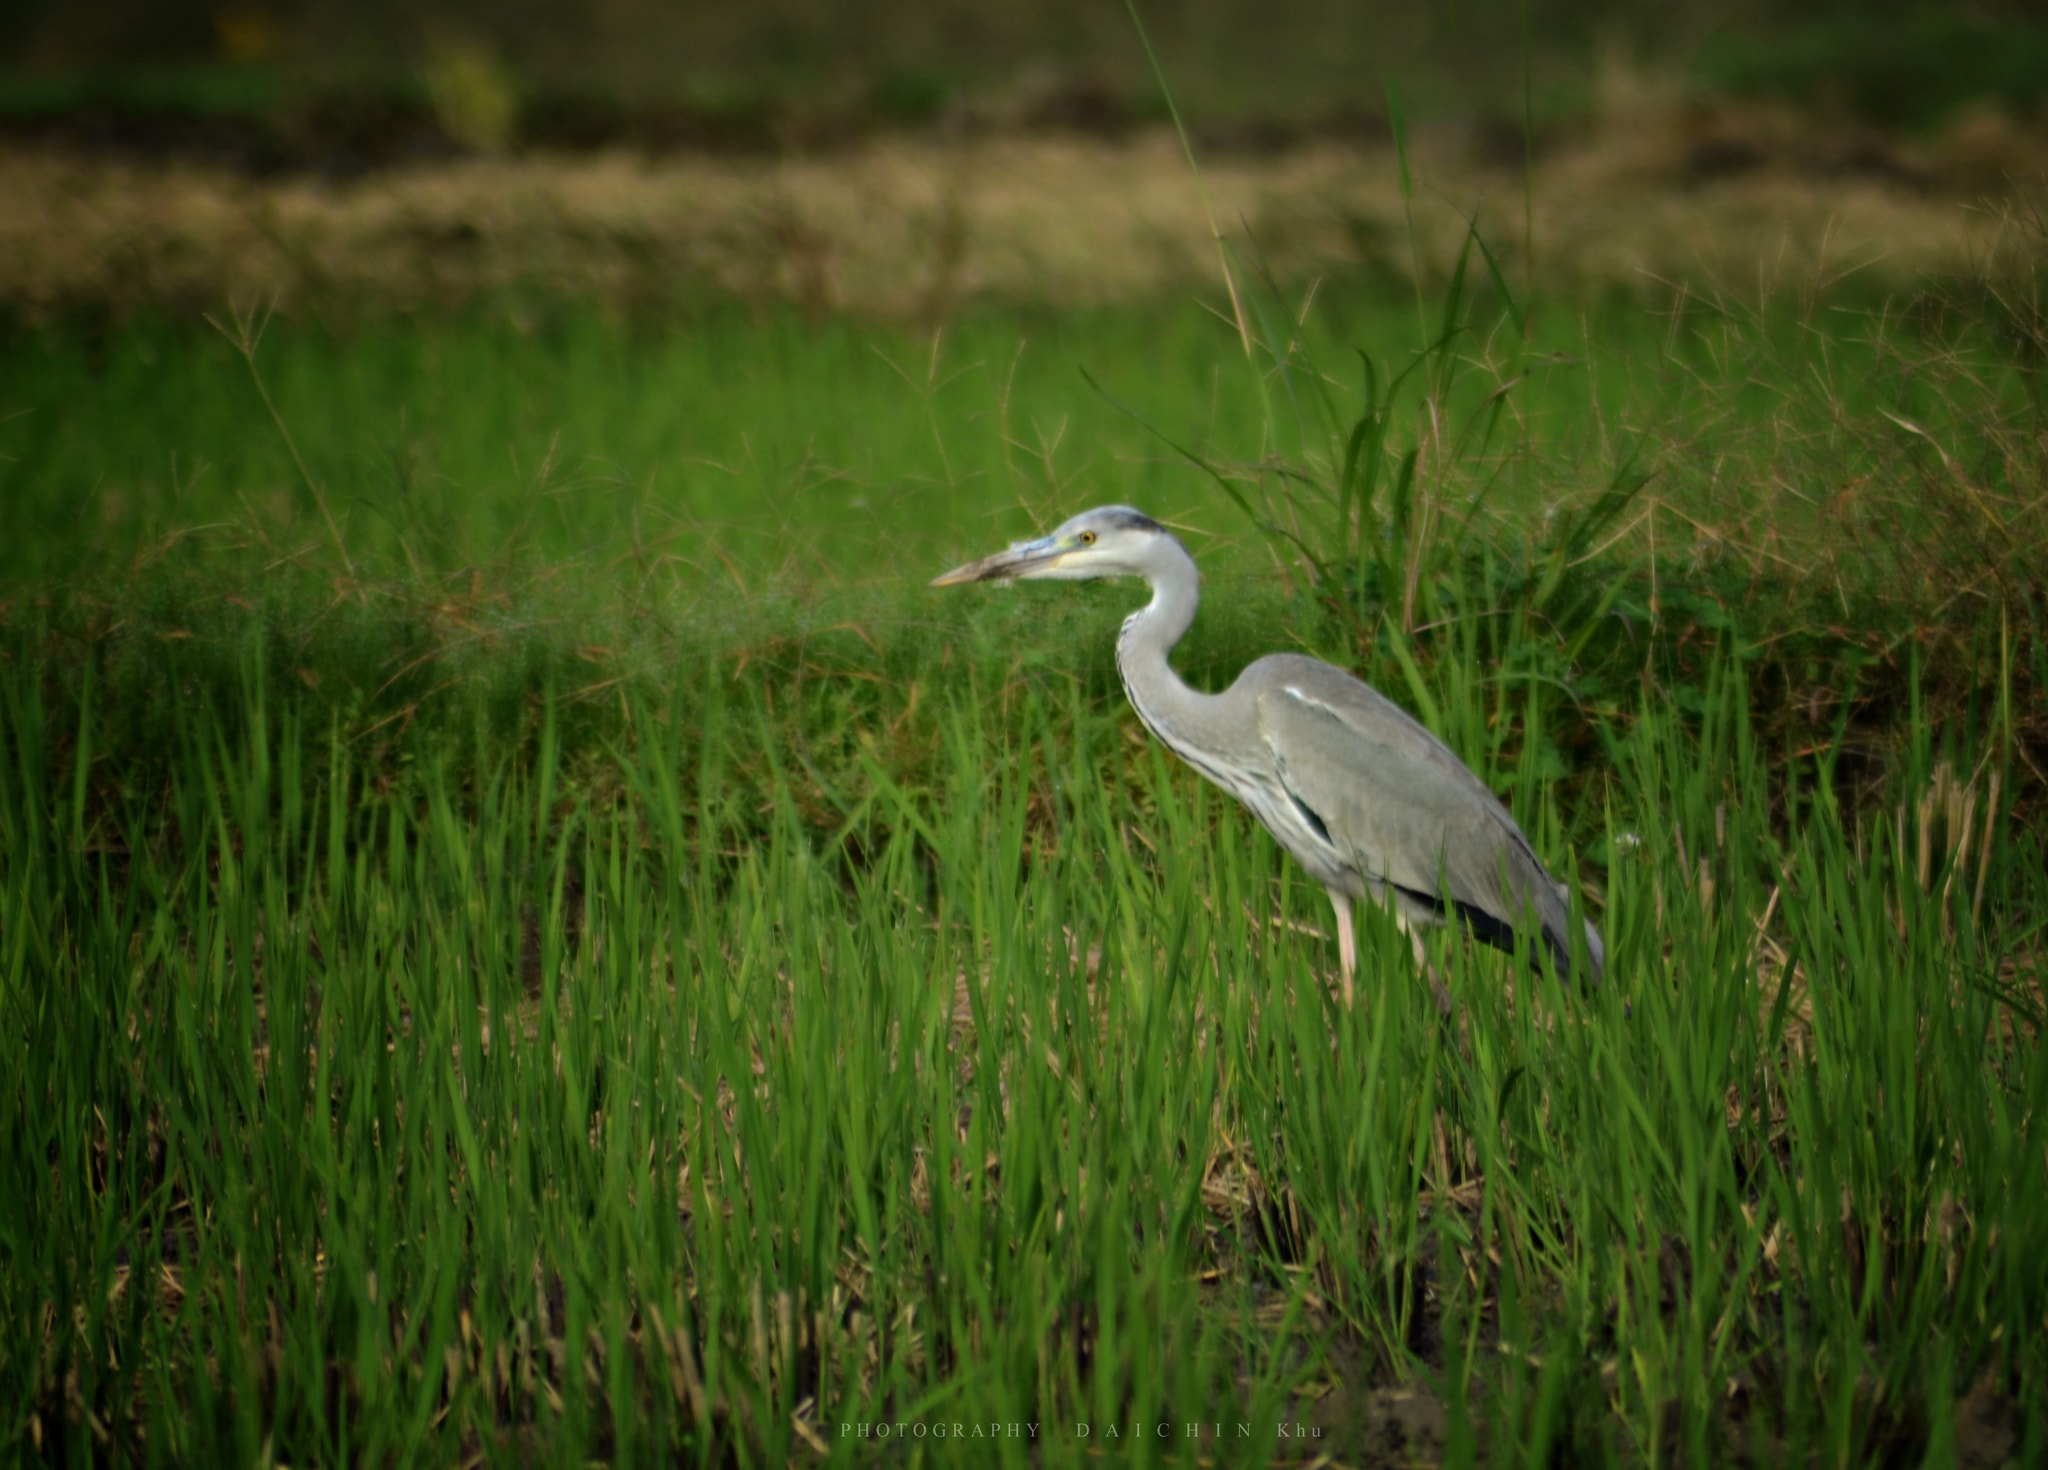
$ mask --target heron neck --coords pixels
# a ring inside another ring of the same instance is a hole
[[[1200,577],[1194,560],[1176,540],[1162,538],[1153,565],[1145,573],[1153,594],[1150,602],[1126,619],[1117,646],[1118,667],[1127,694],[1142,720],[1169,745],[1179,749],[1181,732],[1197,729],[1204,706],[1216,697],[1189,688],[1172,669],[1168,656],[1193,622],[1199,601]]]

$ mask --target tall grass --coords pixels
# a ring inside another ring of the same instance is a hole
[[[1554,859],[1579,857],[1610,945],[1612,985],[1575,996],[1453,944],[1438,954],[1456,1009],[1441,1018],[1390,923],[1368,923],[1366,1004],[1335,1007],[1317,899],[1254,825],[1061,679],[996,691],[985,668],[934,699],[938,753],[927,784],[906,787],[871,755],[861,782],[823,788],[776,732],[767,689],[715,677],[633,710],[609,793],[572,781],[551,707],[520,744],[478,729],[385,784],[255,672],[233,708],[174,697],[163,713],[170,781],[124,802],[90,802],[94,691],[49,709],[38,668],[5,675],[0,772],[5,1320],[0,1415],[12,1446],[57,1459],[658,1458],[741,1463],[878,1455],[872,1425],[922,1426],[924,1454],[943,1463],[1079,1463],[1110,1443],[1137,1460],[1290,1463],[1309,1455],[1280,1425],[1320,1428],[1305,1450],[1366,1454],[1385,1384],[1419,1372],[1447,1415],[1413,1450],[1452,1461],[1817,1455],[1846,1464],[1972,1434],[2024,1462],[2040,1456],[2048,1276],[2038,964],[2043,854],[1994,799],[1905,808],[1896,821],[1844,823],[1819,768],[1753,738],[1740,663],[1718,663],[1698,723],[1647,704],[1617,742],[1606,782],[1572,810],[1535,795],[1520,811]],[[936,1440],[1018,1422],[1039,1439]]]
[[[62,1461],[619,1460],[1234,1463],[2038,1459],[2048,1452],[2048,1069],[2042,1065],[2039,562],[2018,536],[2042,503],[2028,355],[1894,318],[1861,335],[1722,312],[1676,319],[1654,372],[1625,350],[1569,365],[1475,242],[1413,349],[1407,303],[1311,313],[1251,280],[1240,339],[1118,318],[1075,329],[1104,387],[1211,471],[1185,519],[1257,530],[1206,558],[1213,597],[1184,663],[1206,684],[1280,641],[1329,652],[1404,698],[1500,791],[1607,935],[1610,984],[1581,995],[1445,938],[1433,954],[1454,1004],[1441,1015],[1392,924],[1367,918],[1364,1005],[1337,1007],[1323,900],[1240,810],[1142,738],[1118,698],[1107,650],[1127,589],[1022,588],[937,612],[916,575],[989,543],[992,502],[1039,517],[1192,480],[1113,404],[1031,378],[1002,322],[966,323],[966,378],[897,341],[728,321],[694,345],[645,344],[602,324],[343,342],[287,334],[269,388],[296,446],[246,447],[264,408],[226,348],[136,329],[94,367],[57,341],[13,378],[7,486],[27,509],[0,620],[0,1308],[0,1444]],[[1853,483],[1930,565],[1985,574],[1917,587],[1770,571],[1845,519],[1744,490],[1729,467],[1800,490]],[[97,462],[145,503],[143,455],[209,440],[216,470],[134,517],[76,510]],[[377,456],[358,423],[448,378],[476,391],[438,401],[424,450]],[[1261,387],[1226,392],[1211,349],[1250,340]],[[1320,367],[1343,336],[1364,342],[1360,390]],[[725,422],[688,404],[719,404],[772,438],[714,443]],[[1102,442],[1079,475],[1056,403]]]

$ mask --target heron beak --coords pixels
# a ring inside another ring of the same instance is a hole
[[[1056,559],[1064,549],[1047,537],[1037,541],[1018,543],[1003,551],[955,568],[934,579],[930,585],[937,587],[1027,576],[1034,570]]]

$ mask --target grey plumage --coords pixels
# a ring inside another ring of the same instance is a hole
[[[1135,509],[1115,505],[1082,513],[1044,537],[955,569],[934,580],[938,586],[1002,578],[1055,579],[1138,576],[1150,583],[1153,599],[1125,620],[1117,644],[1118,670],[1135,711],[1162,742],[1244,803],[1327,891],[1336,913],[1346,1001],[1351,998],[1357,953],[1350,904],[1361,896],[1388,903],[1411,936],[1421,926],[1456,917],[1483,941],[1508,950],[1525,926],[1566,971],[1572,964],[1566,891],[1551,879],[1510,813],[1452,751],[1401,708],[1341,669],[1301,655],[1270,655],[1250,664],[1227,690],[1211,695],[1191,689],[1172,671],[1168,655],[1194,619],[1200,577],[1192,557],[1171,533]],[[1587,922],[1585,940],[1591,976],[1597,980],[1605,963],[1600,936]]]

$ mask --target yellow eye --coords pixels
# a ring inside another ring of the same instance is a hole
[[[1079,534],[1079,541],[1084,545],[1092,545],[1097,541],[1096,533],[1089,531],[1085,531]]]

